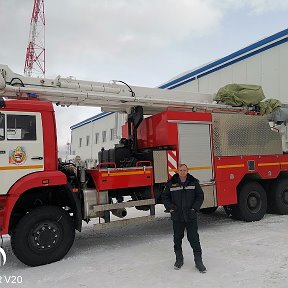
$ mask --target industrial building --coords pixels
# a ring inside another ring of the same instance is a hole
[[[287,79],[288,71],[288,29],[284,30],[248,46],[240,50],[222,58],[187,72],[181,74],[159,87],[163,89],[178,89],[182,91],[186,91],[212,94],[216,93],[219,89],[227,84],[234,83],[262,85],[263,90],[266,98],[274,98],[279,100],[283,103],[288,103],[288,83]]]
[[[71,131],[71,153],[72,157],[79,156],[86,161],[87,165],[91,167],[95,166],[95,160],[97,161],[98,157],[98,153],[101,149],[103,147],[107,149],[112,148],[118,143],[121,137],[121,126],[125,123],[126,119],[126,115],[121,113],[103,112],[95,116],[89,118],[74,125],[70,127]]]
[[[288,104],[288,83],[287,79],[288,71],[288,28],[277,33],[248,46],[220,59],[181,74],[168,81],[159,87],[163,89],[177,89],[190,92],[214,94],[222,87],[231,83],[252,84],[261,85],[263,89],[266,99],[271,98],[279,99],[283,103]],[[91,159],[98,159],[98,152],[102,147],[106,148],[111,148],[118,142],[121,137],[121,126],[125,121],[125,115],[117,113],[110,113],[104,112],[72,126],[71,129],[71,154],[79,156],[89,162],[94,161]]]

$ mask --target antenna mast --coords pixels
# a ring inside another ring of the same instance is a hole
[[[30,25],[30,29],[29,38],[26,54],[24,70],[24,74],[29,77],[34,76],[38,76],[44,78],[45,76],[45,21],[44,4],[44,0],[34,0],[34,4],[32,14]]]

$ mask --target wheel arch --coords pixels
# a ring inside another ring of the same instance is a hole
[[[278,176],[277,179],[288,179],[288,171],[281,171]]]
[[[244,185],[249,182],[258,182],[260,185],[262,181],[263,180],[259,173],[248,173],[250,174],[246,174],[241,180],[238,184],[236,188],[237,190],[237,196],[239,196],[239,193],[241,189],[243,186]]]
[[[18,183],[11,188],[8,195],[6,205],[7,209],[5,215],[4,227],[2,234],[12,233],[11,231],[23,216],[27,213],[40,206],[53,205],[61,207],[67,206],[72,209],[75,228],[79,231],[81,231],[82,225],[82,219],[81,200],[78,193],[74,193],[69,185],[66,181],[66,176],[62,173],[58,171],[54,171],[62,174],[56,175],[59,177],[57,182],[55,180],[51,183],[60,183],[57,185],[49,185],[41,186],[33,181],[30,182],[29,177],[31,181],[31,174],[23,178],[29,178],[27,179],[21,179],[23,183]],[[28,181],[30,184],[26,185]]]

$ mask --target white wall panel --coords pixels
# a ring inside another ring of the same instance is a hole
[[[228,66],[223,69],[219,70],[220,78],[220,82],[218,86],[218,88],[220,84],[220,87],[224,86],[230,83],[234,83],[233,78],[233,70],[232,66]]]
[[[207,94],[212,93],[212,88],[211,90],[210,85],[211,77],[207,76],[203,77],[198,79],[199,91],[201,93],[209,93]]]
[[[261,79],[261,84],[266,97],[267,98],[274,98],[279,97],[279,60],[280,62],[279,55],[279,50],[277,46],[276,48],[265,51],[261,53],[262,60]]]
[[[284,44],[286,45],[280,45],[279,48],[279,55],[280,59],[279,68],[279,92],[280,96],[279,99],[284,103],[288,104],[288,44]]]
[[[282,102],[288,104],[288,44],[287,42],[240,61],[236,63],[207,75],[199,78],[199,82],[195,81],[190,82],[185,85],[181,86],[176,89],[190,91],[195,91],[199,84],[199,93],[208,93],[212,94],[217,93],[220,87],[230,83],[241,83],[261,85],[264,91],[266,98],[274,98],[278,99]]]
[[[221,76],[220,73],[214,72],[216,73],[209,74],[206,76],[200,78],[200,82],[199,84],[200,88],[200,92],[214,94],[212,93],[216,93],[218,90],[219,84],[221,80]],[[208,81],[208,87],[205,86],[207,85],[203,85],[205,80],[206,77]]]
[[[232,83],[246,83],[247,79],[247,66],[246,62],[242,61],[237,63],[236,63],[230,67],[234,68],[233,69],[233,78]]]
[[[246,63],[246,70],[247,72],[246,83],[249,84],[261,85],[261,55],[259,54],[256,55],[251,57],[244,60],[242,61]]]

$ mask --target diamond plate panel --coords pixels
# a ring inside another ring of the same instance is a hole
[[[164,183],[168,181],[168,172],[167,155],[167,151],[163,150],[164,151],[153,151],[153,157],[154,175],[154,182],[157,183]]]
[[[282,142],[280,134],[271,130],[266,116],[255,116],[239,114],[220,114],[212,113],[214,154],[216,156],[229,156],[252,155],[259,155],[282,154]]]

